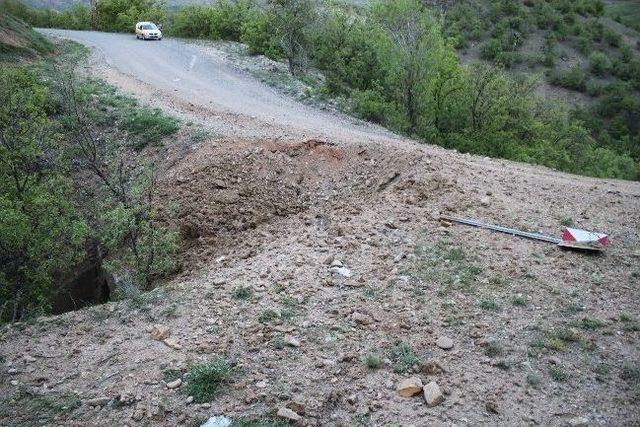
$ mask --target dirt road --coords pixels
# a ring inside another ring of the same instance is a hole
[[[249,75],[227,64],[223,58],[195,43],[174,39],[165,39],[161,41],[147,41],[137,40],[134,35],[97,32],[50,29],[39,29],[44,34],[72,39],[92,48],[104,64],[113,71],[145,85],[147,91],[169,94],[176,100],[189,106],[196,111],[201,110],[222,115],[227,123],[231,115],[243,122],[245,131],[252,130],[256,136],[272,136],[279,131],[287,136],[340,139],[351,138],[364,139],[395,138],[391,133],[377,126],[357,121],[349,117],[313,108],[278,93],[268,86],[254,79]]]

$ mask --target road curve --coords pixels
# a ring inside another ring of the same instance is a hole
[[[261,122],[269,126],[287,129],[289,134],[322,137],[333,139],[347,138],[352,140],[393,139],[398,137],[380,127],[358,121],[343,115],[317,109],[278,93],[272,88],[228,64],[222,57],[209,54],[198,44],[183,40],[167,38],[161,41],[147,41],[137,40],[134,35],[98,32],[51,29],[38,29],[41,33],[51,36],[66,38],[79,42],[95,50],[108,66],[147,85],[152,89],[196,106],[222,113],[228,113],[245,116],[250,120]]]

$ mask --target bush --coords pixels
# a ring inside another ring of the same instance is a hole
[[[480,51],[480,58],[487,60],[493,60],[497,59],[502,52],[502,44],[500,40],[495,38],[491,38],[481,46]]]
[[[273,30],[273,25],[268,14],[258,10],[253,10],[242,25],[241,30],[240,41],[248,46],[250,54],[255,55],[261,54],[273,59],[281,58],[284,54]]]
[[[595,75],[599,76],[603,76],[608,73],[611,69],[612,65],[610,60],[607,55],[601,52],[593,52],[589,57],[589,68],[591,72]]]
[[[231,376],[231,368],[228,362],[220,356],[211,361],[196,365],[189,370],[185,387],[185,391],[189,396],[193,396],[194,402],[199,403],[210,402],[217,394],[222,383],[226,381]]]
[[[622,42],[622,36],[618,33],[610,28],[606,28],[604,31],[603,37],[605,42],[607,42],[610,46],[615,47],[620,47],[620,46]]]
[[[563,71],[559,70],[554,71],[550,74],[549,79],[550,83],[555,85],[582,92],[586,90],[586,73],[577,65]]]
[[[133,32],[135,24],[140,21],[150,21],[161,24],[166,20],[167,14],[163,3],[158,0],[97,0],[96,7],[98,26],[99,30],[118,32]]]
[[[65,177],[62,165],[58,163],[53,151],[56,144],[52,124],[46,116],[45,108],[47,91],[38,81],[34,73],[24,69],[3,66],[0,70],[0,128],[2,132],[0,151],[0,299],[0,322],[20,320],[32,315],[49,311],[48,302],[58,282],[54,276],[69,272],[84,256],[84,246],[89,233],[86,223],[79,217],[71,202],[71,181]]]

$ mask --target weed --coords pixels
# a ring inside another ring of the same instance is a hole
[[[30,412],[37,413],[51,417],[63,413],[70,413],[81,407],[81,402],[76,394],[68,391],[43,395],[33,393],[23,386],[17,390],[17,399],[23,402],[25,408]]]
[[[564,314],[570,315],[575,314],[579,312],[584,311],[584,307],[577,304],[571,303],[570,303],[565,306],[564,306],[562,310]]]
[[[389,351],[389,357],[392,362],[394,372],[399,373],[404,373],[411,369],[415,364],[419,363],[419,359],[410,345],[404,342],[397,342]]]
[[[633,365],[629,363],[623,364],[620,374],[620,378],[627,382],[631,384],[640,384],[640,365]]]
[[[185,390],[188,395],[193,396],[195,402],[202,403],[211,401],[217,393],[221,384],[229,378],[231,374],[231,368],[228,362],[220,356],[211,361],[193,366],[188,373]]]
[[[594,372],[596,375],[596,380],[599,382],[606,382],[610,374],[611,368],[608,364],[602,363],[601,363],[594,368]]]
[[[541,375],[537,373],[533,372],[532,372],[527,375],[526,379],[528,384],[534,388],[538,388],[542,382],[543,379]]]
[[[369,285],[364,288],[364,295],[367,297],[372,299],[376,297],[377,292],[376,288],[370,285]]]
[[[264,309],[260,314],[257,320],[261,323],[267,323],[276,319],[280,318],[280,313],[272,309]]]
[[[569,217],[563,217],[559,222],[561,223],[559,224],[565,227],[571,227],[574,225],[574,221]]]
[[[253,288],[249,286],[239,286],[235,288],[234,289],[232,295],[235,299],[247,300],[251,298],[253,294]]]
[[[176,380],[183,377],[184,372],[185,371],[171,368],[169,368],[162,371],[163,380],[168,383]]]
[[[562,368],[562,367],[555,365],[549,367],[549,373],[554,381],[559,382],[563,382],[568,380],[569,376]]]
[[[581,328],[585,330],[593,330],[598,329],[606,325],[602,320],[588,318],[584,318],[579,321],[573,321],[568,324],[572,327],[576,327]]]
[[[623,330],[627,332],[633,332],[638,331],[640,330],[640,326],[636,320],[631,316],[624,313],[620,315],[620,321],[623,322]]]
[[[495,312],[499,310],[499,305],[494,299],[486,298],[488,299],[483,299],[480,303],[480,307],[486,311],[491,311]]]
[[[502,345],[496,340],[490,340],[487,344],[484,351],[485,355],[489,356],[490,357],[495,357],[501,354],[502,354],[503,350]]]
[[[153,109],[145,107],[132,111],[120,126],[139,139],[134,148],[141,149],[150,143],[158,143],[165,137],[175,133],[179,130],[178,120],[172,117],[164,115],[160,109]]]
[[[464,292],[471,292],[474,284],[482,271],[480,267],[474,264],[468,255],[459,247],[451,247],[451,243],[447,241],[439,241],[434,246],[424,245],[419,245],[414,248],[414,252],[416,256],[416,261],[408,273],[413,277],[419,280],[427,282],[435,282],[441,285],[437,295],[444,296],[451,290],[460,290]]]
[[[285,348],[285,342],[283,336],[280,334],[276,334],[272,339],[272,344],[274,348],[280,350],[284,348]]]
[[[526,306],[526,301],[524,297],[520,295],[513,295],[511,299],[511,303],[515,306]]]
[[[375,353],[368,353],[365,358],[365,362],[368,368],[372,370],[379,369],[382,365],[382,358],[379,354]]]

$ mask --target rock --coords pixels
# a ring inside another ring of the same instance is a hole
[[[492,401],[487,401],[485,404],[485,408],[488,413],[497,414],[499,414],[499,411],[496,403]]]
[[[372,320],[370,316],[358,312],[354,312],[356,313],[353,313],[352,318],[355,322],[355,323],[363,325],[368,325],[372,323]]]
[[[432,381],[423,387],[423,392],[424,398],[426,402],[429,407],[433,407],[441,404],[444,400],[444,396],[440,389],[439,385],[434,381]]]
[[[169,347],[177,350],[181,350],[183,348],[182,347],[175,338],[168,338],[163,340],[163,343]]]
[[[441,336],[436,340],[436,345],[440,348],[446,350],[453,348],[454,344],[453,339],[450,338],[446,336]]]
[[[85,404],[89,406],[100,407],[107,405],[112,399],[108,397],[98,397],[96,398],[88,399],[84,401]]]
[[[200,426],[202,427],[227,427],[231,426],[232,420],[229,418],[223,415],[219,415],[211,417],[210,417],[205,423]]]
[[[193,403],[194,399],[194,397],[192,396],[188,396],[186,400],[186,403],[189,404]]]
[[[399,394],[404,397],[410,397],[415,395],[421,392],[423,388],[423,385],[421,379],[417,377],[411,377],[401,381],[397,384],[396,389]]]
[[[296,397],[285,406],[293,411],[298,414],[304,414],[305,412],[306,404],[305,400],[300,397]]]
[[[175,389],[179,387],[182,383],[182,381],[180,378],[176,379],[176,380],[169,382],[166,384],[167,388],[171,389]]]
[[[351,278],[352,274],[351,270],[345,267],[331,267],[330,270],[332,273],[337,274],[346,278]]]
[[[331,259],[330,263],[329,263],[331,267],[343,267],[343,263],[339,260],[335,259],[334,260],[332,256]]]
[[[480,199],[480,204],[485,207],[489,207],[491,204],[491,202],[490,198],[486,197],[484,197]]]
[[[151,330],[151,334],[154,339],[161,341],[167,339],[171,335],[171,331],[168,327],[161,324],[154,324]]]
[[[589,422],[589,420],[585,417],[576,417],[569,419],[567,423],[571,427],[587,427]]]
[[[145,411],[142,409],[136,409],[133,413],[131,417],[134,421],[140,421],[144,418],[145,414]]]
[[[302,417],[292,410],[288,408],[284,407],[282,407],[278,409],[277,414],[278,417],[294,422],[301,421]]]
[[[285,344],[290,346],[293,347],[300,347],[301,344],[299,340],[295,337],[291,335],[285,335],[284,340]]]
[[[213,285],[216,286],[221,286],[225,284],[226,282],[227,281],[223,278],[215,278],[213,281]]]
[[[37,359],[34,357],[30,355],[24,355],[23,358],[26,363],[32,363],[36,361]]]
[[[432,360],[424,362],[420,366],[420,371],[428,375],[436,375],[441,373],[444,372],[444,368],[436,361]]]

